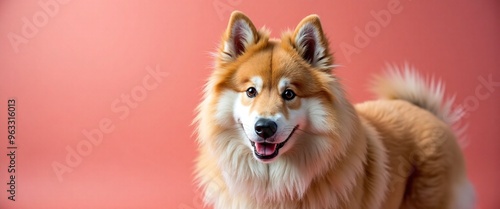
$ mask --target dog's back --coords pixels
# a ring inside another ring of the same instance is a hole
[[[474,191],[466,176],[465,165],[461,150],[456,137],[458,131],[453,129],[453,125],[461,116],[461,110],[452,110],[453,99],[444,100],[444,88],[440,82],[427,81],[422,78],[412,69],[407,66],[402,71],[392,66],[386,77],[378,77],[374,89],[382,99],[363,103],[356,106],[357,111],[363,122],[367,123],[375,129],[377,134],[369,137],[373,140],[381,140],[388,157],[389,177],[388,192],[382,208],[427,208],[471,209],[474,205]]]

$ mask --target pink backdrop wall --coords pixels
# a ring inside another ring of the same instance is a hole
[[[175,1],[157,1],[41,0],[11,1],[5,0],[0,3],[0,208],[201,208],[199,195],[192,183],[193,161],[196,151],[191,123],[194,116],[194,109],[201,97],[201,87],[211,71],[211,59],[208,53],[215,49],[232,9],[242,10],[252,19],[257,27],[268,26],[276,37],[285,29],[294,27],[305,16],[311,13],[319,14],[338,63],[342,65],[337,71],[343,79],[351,100],[357,103],[374,97],[365,89],[371,75],[380,72],[386,62],[402,63],[407,62],[417,67],[421,72],[442,78],[446,82],[448,93],[456,93],[457,104],[467,107],[467,116],[462,122],[469,125],[465,152],[469,175],[477,190],[479,200],[478,209],[495,209],[499,207],[500,145],[500,70],[500,3],[496,0],[469,1],[465,0],[425,1],[406,0],[308,1],[257,2],[248,0]],[[9,164],[7,132],[7,102],[9,98],[16,98],[16,202],[8,200]],[[380,20],[374,14],[390,14],[390,19]],[[80,153],[79,157],[72,156],[74,151]]]

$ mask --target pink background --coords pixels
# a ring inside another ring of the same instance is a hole
[[[428,1],[400,0],[399,13],[393,13],[389,22],[382,27],[369,12],[387,10],[389,1],[360,0],[356,1],[263,1],[259,3],[249,0],[173,1],[127,1],[75,0],[53,4],[46,12],[39,2],[57,2],[53,0],[0,1],[0,208],[201,208],[199,195],[192,183],[193,160],[196,154],[192,122],[195,107],[200,100],[202,85],[211,71],[212,61],[208,52],[214,51],[225,28],[231,9],[243,10],[254,22],[257,27],[266,26],[273,31],[273,36],[279,36],[282,30],[295,27],[302,18],[311,13],[319,14],[338,63],[342,65],[337,71],[342,78],[351,100],[357,103],[374,97],[365,89],[372,74],[379,73],[386,62],[397,63],[407,62],[417,67],[421,72],[442,78],[446,82],[448,93],[457,95],[457,105],[471,106],[463,123],[469,125],[465,153],[469,175],[477,190],[479,202],[477,209],[495,209],[499,207],[500,146],[500,86],[486,88],[480,78],[500,83],[500,3],[496,0],[469,1],[465,0]],[[7,98],[17,98],[17,115],[16,202],[7,201]],[[60,182],[53,168],[54,162],[66,165],[67,150],[90,144],[81,131],[98,129],[101,120],[108,121],[114,129],[103,134],[102,142],[86,151],[80,162],[70,167],[73,172],[63,173]],[[148,65],[168,74],[154,87],[144,91],[143,79],[150,85],[156,82],[148,76]],[[362,45],[355,43],[356,27],[364,31],[366,25],[373,33]],[[37,31],[23,34],[24,18],[35,25]],[[26,38],[25,42],[14,47],[9,39],[13,34]],[[119,99],[132,93],[138,101],[128,106]],[[341,46],[357,46],[359,53],[345,54]]]

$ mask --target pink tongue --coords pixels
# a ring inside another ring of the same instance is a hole
[[[255,143],[257,153],[261,155],[270,155],[274,153],[276,149],[276,144],[262,143]]]

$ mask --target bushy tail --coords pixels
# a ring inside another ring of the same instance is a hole
[[[398,99],[405,100],[415,105],[427,110],[455,129],[456,134],[460,136],[464,133],[465,127],[458,127],[457,123],[464,113],[463,109],[455,108],[452,107],[455,99],[454,97],[449,97],[445,98],[444,94],[445,88],[442,82],[433,78],[424,78],[416,72],[416,71],[413,67],[406,63],[401,67],[394,65],[387,64],[387,70],[384,76],[378,76],[374,81],[373,90],[380,98],[391,99]]]

